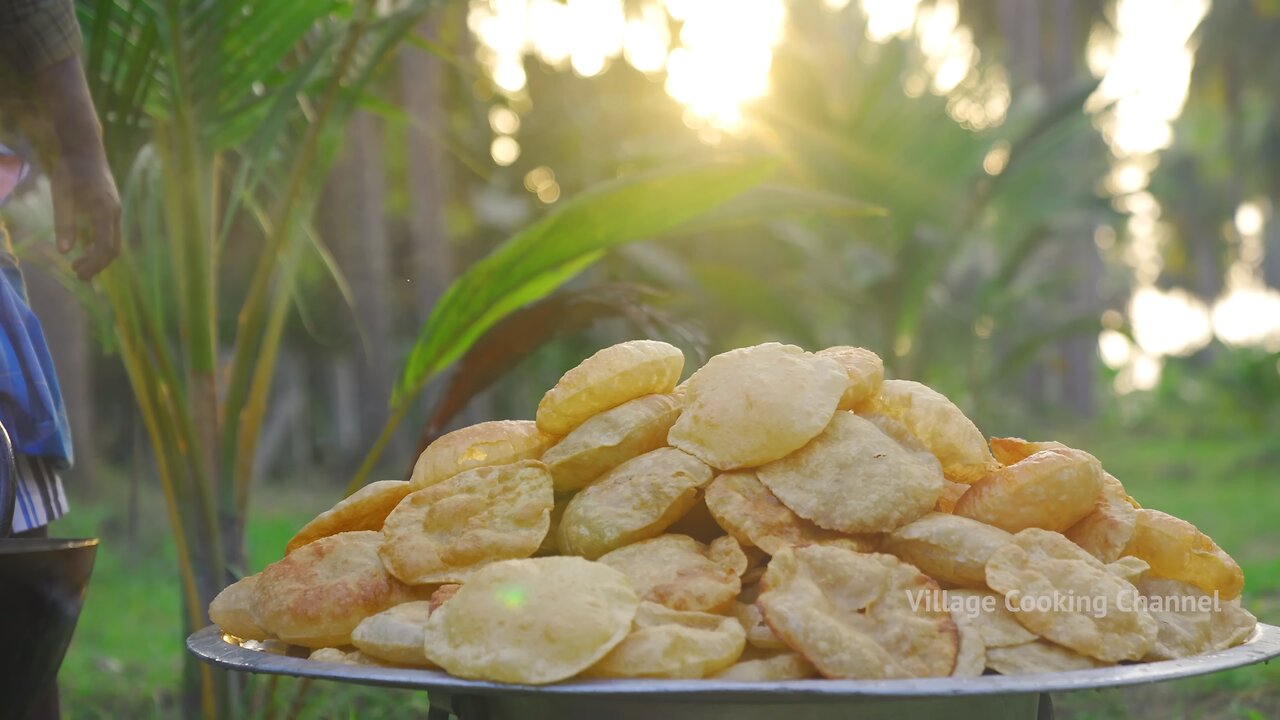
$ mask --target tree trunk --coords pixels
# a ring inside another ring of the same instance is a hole
[[[1280,197],[1273,200],[1271,213],[1264,230],[1264,255],[1263,276],[1267,285],[1273,288],[1280,288]]]
[[[454,258],[445,221],[445,207],[449,189],[450,163],[442,142],[449,132],[446,65],[435,55],[414,47],[404,47],[400,57],[400,77],[404,109],[410,119],[406,140],[408,156],[406,183],[409,199],[409,280],[415,289],[412,295],[414,304],[408,315],[414,333],[427,319],[435,303],[455,276]],[[462,39],[469,37],[465,25],[465,13],[442,10],[427,15],[416,31],[420,36],[437,43],[442,42],[444,23],[457,23]],[[464,425],[490,419],[490,405],[487,392],[474,397],[460,417]],[[467,53],[461,49],[456,54],[462,56]]]
[[[382,128],[377,116],[358,110],[351,118],[342,155],[331,175],[329,197],[333,202],[327,226],[329,242],[350,285],[359,339],[349,359],[355,364],[360,443],[361,452],[370,445],[386,417],[386,402],[391,386],[391,309],[387,289],[390,281],[388,236],[384,217],[385,177],[382,153]]]
[[[1072,317],[1091,314],[1099,315],[1098,298],[1098,279],[1103,272],[1102,260],[1093,239],[1094,226],[1081,226],[1069,229],[1056,241],[1062,245],[1065,268],[1076,280],[1064,292],[1063,305]],[[1077,333],[1060,339],[1057,350],[1061,362],[1060,403],[1076,417],[1090,419],[1095,413],[1095,389],[1097,362],[1097,333]],[[1077,0],[1052,0],[1050,29],[1054,34],[1048,55],[1042,67],[1043,84],[1051,102],[1069,92],[1079,68],[1075,18]]]
[[[453,277],[453,259],[448,237],[444,211],[447,188],[448,160],[440,141],[448,132],[448,115],[445,100],[444,69],[439,58],[416,47],[406,47],[401,53],[401,79],[404,109],[410,120],[406,140],[408,157],[406,182],[409,198],[410,281],[414,288],[414,306],[409,315],[415,328],[425,322],[434,304]],[[432,41],[438,41],[441,13],[430,13],[417,29],[417,34]]]
[[[1012,93],[1025,92],[1039,82],[1041,58],[1038,3],[1021,0],[1000,0],[998,10],[1000,31],[1005,45],[1004,61],[1009,70],[1011,89]],[[1019,381],[1023,402],[1031,408],[1038,410],[1047,403],[1047,373],[1045,359],[1041,356],[1031,361]],[[1001,352],[1008,352],[1009,339],[999,335],[995,340]]]

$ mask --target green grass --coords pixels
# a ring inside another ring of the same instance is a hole
[[[104,538],[81,623],[61,675],[65,710],[73,718],[167,718],[177,714],[173,691],[183,668],[175,558],[158,492],[148,488],[135,541],[125,540],[122,500],[92,502],[79,499],[72,514],[57,524],[55,534],[66,536],[95,534]],[[1094,452],[1144,506],[1165,510],[1194,522],[1241,562],[1247,576],[1245,603],[1262,621],[1280,625],[1280,495],[1277,491],[1280,446],[1271,438],[1135,439],[1121,434],[1061,438]],[[1060,718],[1280,718],[1280,662],[1189,680],[1119,690],[1054,696]],[[338,496],[335,487],[311,491],[271,487],[260,489],[258,503],[248,523],[251,568],[256,570],[277,557],[294,530]],[[300,718],[422,718],[427,700],[418,692],[365,689],[316,682],[303,695]],[[277,688],[278,717],[286,717],[300,686],[296,680],[281,680]]]

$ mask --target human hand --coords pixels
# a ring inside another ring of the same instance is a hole
[[[64,142],[51,178],[55,234],[58,250],[66,255],[73,251],[78,237],[84,237],[85,251],[71,263],[80,280],[88,281],[112,262],[119,254],[121,239],[120,216],[120,198],[99,139],[95,148],[68,148]]]
[[[71,263],[80,280],[88,281],[105,268],[119,255],[121,243],[120,198],[107,159],[96,114],[78,58],[73,57],[54,65],[42,72],[41,85],[55,145],[51,176],[56,244],[63,254],[74,251],[78,238],[85,245],[84,252]]]

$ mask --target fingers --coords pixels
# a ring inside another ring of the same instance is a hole
[[[87,281],[104,269],[118,256],[121,242],[120,211],[118,202],[111,196],[96,203],[91,220],[92,237],[84,255],[73,262],[73,269],[82,281]]]
[[[62,253],[67,254],[75,247],[76,233],[75,191],[71,176],[64,164],[60,163],[53,176],[51,186],[54,215],[54,226],[57,249]]]

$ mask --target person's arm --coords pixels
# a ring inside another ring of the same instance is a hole
[[[57,245],[60,252],[67,253],[74,249],[81,226],[86,228],[86,250],[72,265],[79,279],[87,281],[110,264],[119,253],[121,239],[119,195],[105,154],[100,127],[78,56],[73,56],[39,70],[37,86],[56,146],[53,171],[51,175]]]
[[[11,76],[27,89],[39,112],[48,148],[58,250],[67,253],[74,249],[80,228],[85,228],[86,251],[72,263],[79,278],[87,281],[115,259],[120,249],[120,199],[107,161],[100,127],[80,60],[81,35],[71,0],[5,0],[0,3],[0,47]],[[20,87],[16,81],[10,89]]]

